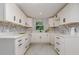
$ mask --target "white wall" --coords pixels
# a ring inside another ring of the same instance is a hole
[[[79,20],[79,4],[75,3],[71,3],[69,4],[65,7],[58,13],[58,17],[60,17],[60,22],[62,22],[63,18],[66,18],[66,21],[70,21],[74,20],[72,21]]]

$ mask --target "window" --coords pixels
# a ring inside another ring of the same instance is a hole
[[[41,21],[37,21],[36,24],[36,30],[39,32],[43,32],[44,30],[43,22]]]

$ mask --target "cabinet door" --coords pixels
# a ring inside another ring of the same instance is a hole
[[[49,43],[49,37],[48,33],[40,33],[40,39],[41,43]]]
[[[19,10],[17,6],[15,5],[17,4],[12,4],[8,3],[6,4],[5,5],[5,19],[8,21],[18,23],[19,15]]]
[[[15,7],[13,4],[5,4],[5,20],[13,22],[14,20],[14,18],[15,14],[14,16],[15,11],[14,13],[15,9],[14,11]]]
[[[49,35],[50,43],[54,45],[55,43],[55,37],[53,33],[49,33]]]
[[[40,43],[40,34],[38,33],[32,33],[32,38],[31,42],[34,43]]]
[[[23,55],[25,51],[24,47],[25,48],[24,42],[25,44],[25,40],[23,36],[22,38],[16,39],[15,42],[15,53],[18,54]]]
[[[79,37],[77,36],[68,36],[66,38],[65,36],[65,41],[66,41],[65,46],[66,54],[69,55],[67,54],[72,55],[79,55],[79,45],[78,47],[79,43]]]
[[[60,36],[56,36],[55,39],[55,49],[59,48],[58,49],[58,53],[61,54],[65,54],[65,43],[64,39],[65,41],[64,37]]]
[[[5,18],[8,22],[9,21],[17,23],[24,24],[23,22],[24,18],[23,20],[24,15],[21,10],[20,10],[16,4],[11,4],[7,3],[6,5],[5,3],[5,12],[6,10],[5,14]]]
[[[32,18],[27,18],[26,21],[28,27],[32,27]]]
[[[53,19],[54,18],[50,18],[49,21],[49,27],[53,27],[54,26]]]
[[[16,50],[15,54],[18,55],[22,55],[22,47],[16,46]]]
[[[18,13],[19,11],[19,15],[18,18],[19,16],[18,20],[20,24],[25,25],[25,23],[26,17],[23,12],[19,9]]]
[[[4,20],[4,4],[2,3],[0,3],[0,20]]]

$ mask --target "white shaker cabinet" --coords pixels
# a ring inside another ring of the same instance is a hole
[[[49,21],[49,27],[54,27],[54,23],[53,18],[50,18]]]
[[[65,24],[68,23],[79,22],[79,7],[78,9],[79,5],[79,4],[76,4],[71,3],[67,4],[58,14],[57,13],[58,17],[60,17],[60,21],[62,25],[64,23]],[[65,18],[65,22],[64,22],[64,18]]]
[[[51,18],[49,18],[49,27],[55,27],[60,25],[60,19],[55,17]]]
[[[40,39],[41,43],[49,43],[49,34],[47,33],[43,33],[41,34],[40,32]]]
[[[13,4],[8,3],[4,4],[5,3],[1,3],[0,6],[1,7],[0,10],[0,20],[3,21],[3,20],[6,21],[12,22],[18,24],[25,25],[25,21],[27,17],[25,15],[16,4],[12,3]]]
[[[38,33],[31,33],[32,35],[31,43],[39,43],[40,41],[40,34]]]
[[[55,43],[55,34],[53,33],[49,33],[49,36],[50,44],[54,45]]]
[[[25,21],[27,20],[27,16],[19,9],[18,14],[19,12],[18,19],[18,23],[23,24],[21,25],[25,25]],[[21,23],[20,21],[21,19]]]
[[[74,35],[70,36],[66,36],[65,39],[65,54],[68,55],[79,55],[79,45],[78,47],[79,43],[79,36],[77,35],[72,36]]]
[[[33,25],[32,21],[34,20],[31,18],[26,17],[28,18],[25,20],[27,28],[28,27],[32,27]]]
[[[47,33],[32,33],[32,38],[31,42],[34,43],[49,43],[49,34]]]
[[[17,11],[18,11],[18,9],[16,5],[14,4],[4,4],[4,8],[3,6],[4,10],[4,16],[5,16],[4,20],[14,22],[18,23],[18,20],[19,16],[18,18],[19,15]]]
[[[79,43],[79,36],[77,35],[56,35],[55,38],[55,50],[56,50],[58,54],[63,55],[79,55],[79,45],[78,47]]]
[[[30,40],[28,36],[29,35],[24,35],[26,36],[22,36],[15,38],[14,36],[11,38],[10,38],[6,36],[5,36],[2,38],[0,38],[0,55],[24,55],[28,48],[29,48]]]
[[[61,54],[65,54],[65,41],[64,43],[65,38],[61,36],[57,36],[56,34],[55,39],[55,49],[57,52],[57,53],[61,55]]]
[[[29,47],[30,41],[31,40],[27,37],[22,37],[24,38],[17,39],[15,42],[15,51],[16,55],[23,55]]]

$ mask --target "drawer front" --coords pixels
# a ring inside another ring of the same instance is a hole
[[[65,43],[64,42],[64,38],[59,37],[55,37],[55,42]]]
[[[58,42],[55,43],[55,47],[56,51],[60,54],[63,54],[65,51],[65,45]]]
[[[25,38],[19,38],[21,39],[16,39],[15,42],[15,44],[19,46],[20,45],[24,43],[25,42]]]
[[[19,55],[23,55],[24,54],[23,49],[23,44],[18,44],[20,45],[16,45],[15,48],[15,54]]]
[[[56,51],[59,55],[60,53],[60,52],[59,48],[56,48]]]
[[[16,39],[15,42],[15,53],[18,54],[23,55],[24,53],[24,48],[25,38],[19,38],[21,39]]]
[[[15,49],[16,49],[15,53],[18,54],[24,54],[26,50],[26,49],[30,43],[30,39],[27,38],[29,37],[21,37],[23,38],[16,39],[15,42]]]

